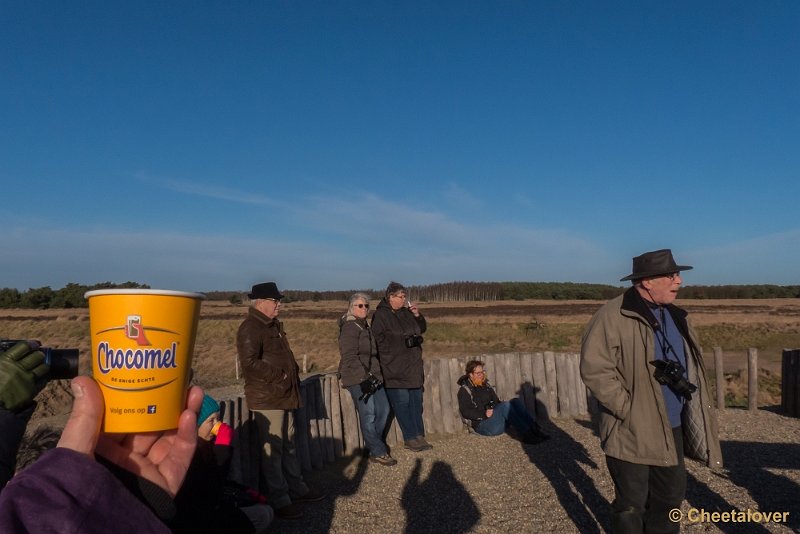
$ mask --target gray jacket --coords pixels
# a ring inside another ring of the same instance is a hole
[[[346,315],[340,319],[339,349],[340,353],[339,376],[343,386],[347,387],[358,384],[367,378],[368,371],[380,380],[383,379],[377,355],[377,347],[366,319],[359,319],[351,315]]]
[[[633,463],[666,466],[677,465],[677,456],[661,386],[653,377],[653,367],[647,363],[655,359],[654,316],[635,289],[631,288],[622,295],[608,302],[595,314],[587,326],[583,337],[580,368],[583,381],[600,403],[600,437],[603,450],[609,456]],[[698,389],[684,407],[682,419],[685,455],[701,461],[713,468],[722,468],[722,456],[718,436],[716,416],[706,378],[704,363],[695,332],[686,319],[687,312],[671,304],[667,308],[684,339],[688,378]]]

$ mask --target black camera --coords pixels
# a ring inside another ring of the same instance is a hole
[[[382,385],[381,381],[378,378],[371,374],[369,374],[368,377],[359,384],[362,394],[359,398],[359,400],[363,400],[365,404],[368,402],[369,397],[376,393]]]
[[[416,334],[412,334],[405,337],[405,346],[408,348],[412,348],[417,347],[422,345],[424,340],[423,336]]]
[[[691,394],[697,390],[696,386],[687,381],[685,377],[685,369],[679,362],[671,360],[656,360],[649,363],[655,367],[653,376],[660,384],[669,386],[676,394],[681,395],[687,400],[691,400]]]
[[[491,400],[485,404],[485,410],[488,410],[493,409],[497,406],[498,402],[494,400]]]
[[[45,364],[49,365],[50,369],[47,379],[71,379],[78,376],[79,349],[57,349],[46,347],[42,347],[39,341],[33,340],[0,340],[0,352],[4,352],[10,349],[20,342],[24,342],[29,346],[31,351],[39,351],[43,353],[45,357]]]

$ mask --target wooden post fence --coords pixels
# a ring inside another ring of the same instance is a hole
[[[782,410],[786,415],[794,417],[800,417],[800,349],[785,349],[782,354]]]
[[[484,362],[488,377],[503,401],[518,397],[540,419],[581,416],[595,410],[596,403],[579,377],[580,355],[576,353],[558,353],[546,351],[533,353],[486,354],[476,358]],[[297,456],[304,470],[320,469],[339,458],[351,456],[364,446],[358,420],[358,413],[351,394],[342,387],[334,373],[313,375],[300,382],[303,405],[295,414]],[[424,359],[425,391],[423,397],[423,420],[428,434],[452,434],[466,431],[458,410],[458,379],[463,375],[467,358]],[[262,453],[253,416],[242,397],[221,403],[221,418],[236,430],[234,440],[234,460],[231,473],[235,480],[252,487],[258,487]],[[800,351],[786,351],[784,355],[784,410],[796,416],[800,410]],[[749,400],[751,410],[757,405],[757,352],[751,348],[748,352]],[[725,382],[722,361],[722,350],[716,346],[714,353],[717,388],[717,407],[724,407]],[[392,417],[384,437],[390,447],[404,441],[397,422]]]
[[[757,349],[751,347],[748,351],[748,411],[756,411],[758,407],[758,369],[757,360],[758,356]]]
[[[714,347],[713,352],[714,352],[715,384],[717,405],[717,409],[722,410],[725,408],[725,383],[723,361],[723,353],[721,347]]]

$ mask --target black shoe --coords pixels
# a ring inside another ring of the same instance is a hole
[[[393,466],[397,464],[397,461],[393,458],[387,453],[387,454],[380,456],[370,456],[369,460],[374,463],[378,463],[385,466]]]
[[[291,503],[291,504],[275,509],[275,514],[278,518],[282,519],[291,520],[299,519],[303,516],[300,507],[295,503]]]

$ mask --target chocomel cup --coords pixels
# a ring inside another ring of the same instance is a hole
[[[113,433],[159,431],[177,428],[179,417],[185,405],[201,302],[205,298],[204,294],[165,290],[133,289],[107,289],[87,292],[91,335],[92,373],[103,394],[105,405],[103,431]]]

